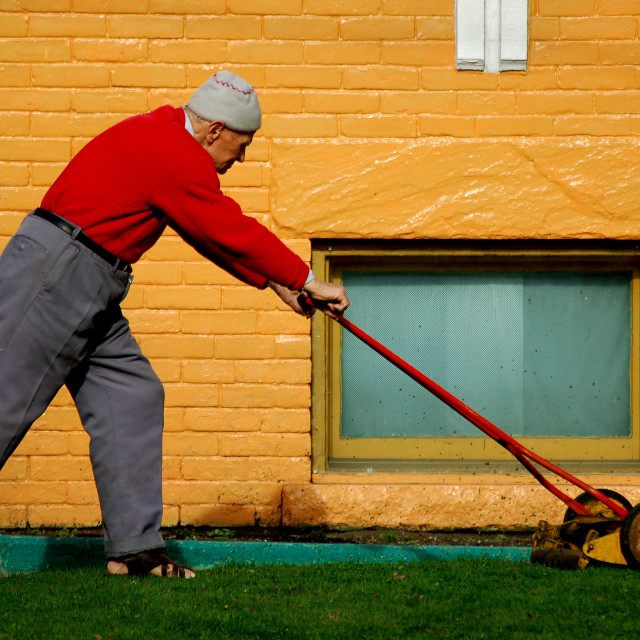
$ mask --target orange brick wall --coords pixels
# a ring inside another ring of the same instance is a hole
[[[35,206],[67,162],[92,137],[123,118],[169,103],[179,106],[212,72],[223,67],[239,73],[258,88],[264,112],[263,127],[249,151],[246,163],[223,177],[223,188],[250,214],[275,230],[272,151],[277,142],[409,140],[431,138],[630,136],[640,135],[640,39],[638,0],[531,0],[529,71],[494,75],[454,71],[454,0],[4,0],[0,1],[0,247],[4,245],[25,214]],[[296,512],[292,498],[312,486],[310,455],[310,342],[308,322],[293,315],[269,292],[251,290],[206,262],[174,235],[167,233],[135,269],[135,284],[125,305],[134,333],[165,384],[167,395],[165,447],[165,524],[233,525],[317,522],[317,505]],[[87,454],[88,442],[65,390],[35,426],[0,475],[0,526],[93,525],[101,520]],[[441,478],[387,476],[378,480],[397,492],[369,523],[426,525],[417,514],[406,520],[404,498],[414,495],[418,514],[422,492],[402,493],[403,484],[441,487]],[[317,483],[316,501],[325,499],[322,522],[363,523],[356,498],[351,514],[330,508],[344,500],[343,484],[353,494],[358,478],[338,478]],[[309,235],[289,232],[286,242],[306,260],[310,259]],[[369,501],[381,490],[365,483],[359,489]],[[452,497],[454,505],[469,511],[469,503]],[[470,480],[453,479],[447,491]],[[516,513],[506,524],[522,523]]]

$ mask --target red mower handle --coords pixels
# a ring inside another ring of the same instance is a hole
[[[526,448],[496,426],[390,350],[347,319],[341,316],[335,321],[438,398],[474,425],[508,451],[532,474],[537,481],[579,515],[592,515],[588,509],[555,486],[545,478],[533,463],[537,464],[586,492],[608,507],[623,521],[629,512],[600,491],[596,489]],[[311,299],[306,299],[309,306],[317,308]]]

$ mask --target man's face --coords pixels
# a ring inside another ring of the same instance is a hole
[[[215,138],[212,134],[211,141],[207,140],[206,150],[213,159],[216,170],[218,174],[224,174],[236,161],[240,162],[244,162],[245,156],[245,149],[253,140],[254,133],[238,132],[223,126],[215,131]]]

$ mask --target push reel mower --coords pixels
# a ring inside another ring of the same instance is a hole
[[[596,489],[526,448],[486,419],[344,317],[335,319],[343,327],[434,395],[474,425],[508,451],[531,473],[538,482],[568,506],[562,524],[554,526],[541,520],[533,537],[531,561],[564,568],[583,569],[589,565],[606,564],[640,569],[640,503],[634,507],[624,496],[607,489]],[[543,468],[581,489],[583,493],[572,499],[548,480],[535,465]],[[314,306],[311,300],[307,299],[307,305]]]

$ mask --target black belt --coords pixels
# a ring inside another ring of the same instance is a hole
[[[120,270],[131,271],[130,265],[112,254],[91,239],[81,230],[77,232],[77,226],[47,210],[37,208],[31,214],[41,218],[54,225],[61,230],[81,243],[104,260],[114,268]]]

